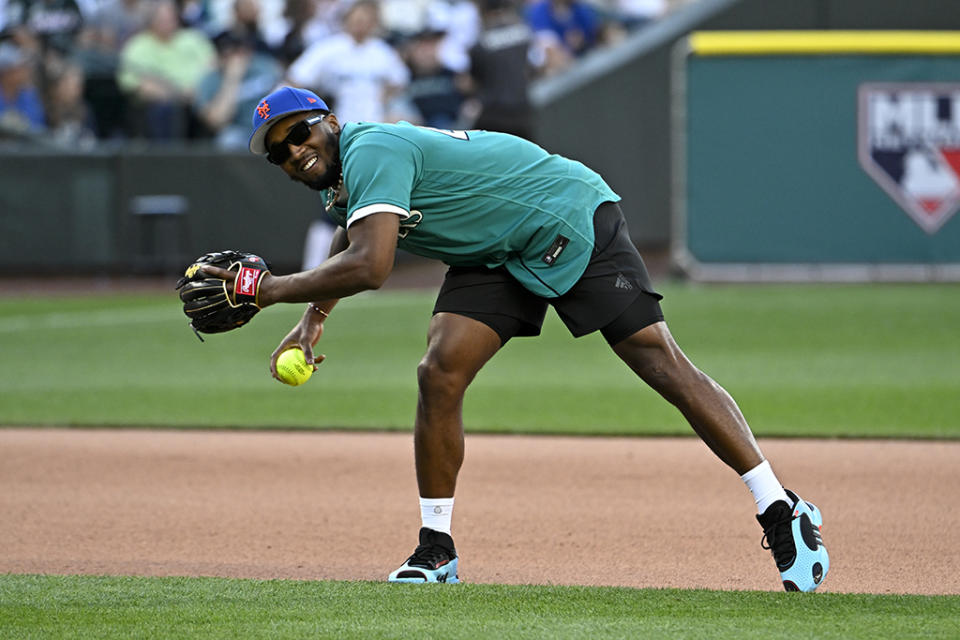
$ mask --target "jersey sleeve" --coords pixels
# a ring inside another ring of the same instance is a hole
[[[385,132],[369,132],[358,137],[351,145],[351,149],[344,159],[345,186],[348,193],[347,226],[360,219],[373,214],[387,212],[396,214],[405,220],[410,216],[410,204],[411,194],[422,169],[422,152],[415,144],[407,140]]]

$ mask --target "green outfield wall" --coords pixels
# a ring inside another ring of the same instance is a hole
[[[213,150],[155,148],[139,151],[134,149],[84,153],[0,153],[0,272],[10,274],[39,273],[175,273],[194,257],[211,250],[231,248],[253,251],[268,257],[278,270],[296,269],[301,263],[304,235],[310,223],[323,213],[316,193],[294,185],[280,172],[250,154],[226,154]]]
[[[319,214],[313,194],[290,186],[283,176],[264,169],[255,157],[184,148],[145,149],[140,142],[81,154],[43,146],[43,139],[19,143],[0,140],[0,274],[42,271],[148,271],[152,266],[163,271],[183,257],[224,245],[223,232],[233,245],[251,248],[262,246],[285,265],[296,265],[306,224]],[[675,46],[692,32],[709,30],[834,29],[960,29],[960,0],[696,0],[629,36],[616,47],[595,51],[579,61],[570,71],[538,80],[530,91],[535,110],[536,140],[547,149],[573,157],[599,170],[623,199],[632,237],[640,247],[662,249],[673,243],[677,161],[674,156],[673,71]],[[894,63],[894,55],[873,56],[871,64],[901,68],[903,77],[930,62],[930,56],[912,54]],[[778,56],[782,65],[799,58],[813,63],[811,54]],[[751,164],[730,173],[742,174],[756,169],[757,161],[749,157]],[[859,56],[837,56],[837,63],[844,68]],[[230,220],[229,231],[223,226],[224,215]],[[885,208],[890,203],[875,194]]]
[[[695,33],[677,45],[674,54],[674,173],[672,254],[675,263],[693,277],[711,279],[844,279],[923,280],[960,279],[960,88],[960,32],[723,32]]]
[[[671,56],[675,43],[694,31],[715,30],[960,30],[960,0],[730,0],[699,0],[685,4],[664,18],[631,35],[616,49],[592,53],[570,72],[541,79],[535,85],[531,94],[537,109],[536,128],[538,141],[548,148],[572,156],[598,168],[623,198],[633,241],[644,247],[665,247],[672,240],[671,217],[673,166],[671,139],[672,99]]]

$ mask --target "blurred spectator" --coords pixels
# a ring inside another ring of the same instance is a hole
[[[427,29],[409,39],[403,46],[404,57],[411,72],[411,79],[406,92],[408,98],[419,113],[421,123],[428,126],[445,129],[461,127],[461,109],[464,99],[463,94],[458,84],[458,73],[441,63],[439,49],[445,33],[439,30]]]
[[[612,9],[617,17],[627,30],[633,30],[658,19],[665,14],[668,8],[667,0],[615,0]]]
[[[283,70],[272,57],[254,50],[250,40],[238,39],[232,33],[228,32],[218,37],[215,42],[218,53],[218,67],[206,74],[198,86],[195,104],[195,109],[200,119],[215,136],[217,145],[225,149],[246,149],[250,132],[250,118],[260,97],[268,93],[282,80]]]
[[[143,0],[103,0],[87,22],[75,41],[72,57],[81,67],[85,76],[84,89],[84,98],[89,106],[92,124],[98,138],[109,139],[122,137],[125,133],[126,121],[126,96],[120,91],[117,81],[120,50],[130,37],[143,29],[146,23],[148,9]]]
[[[509,0],[481,0],[483,27],[477,43],[470,51],[470,76],[479,113],[473,126],[477,128],[511,133],[532,140],[532,112],[528,97],[528,89],[535,70],[531,62],[533,39],[532,31]]]
[[[20,46],[32,53],[40,53],[44,55],[51,52],[63,55],[71,49],[73,40],[83,23],[83,19],[80,9],[75,0],[6,0],[5,19],[6,29],[12,33]]]
[[[285,0],[284,16],[286,23],[282,41],[277,49],[277,55],[282,64],[287,67],[302,54],[306,47],[304,31],[315,15],[316,6],[313,0]]]
[[[0,43],[0,137],[27,137],[45,130],[45,115],[41,96],[35,85],[33,77],[33,69],[30,58],[20,47],[8,42]]]
[[[399,96],[409,82],[409,71],[395,50],[376,34],[379,28],[378,6],[373,0],[359,0],[348,8],[343,18],[343,32],[335,34],[309,47],[289,68],[288,77],[292,84],[309,88],[331,98],[332,106],[340,121],[395,121],[398,115],[391,111],[395,98]]]
[[[216,38],[228,37],[231,42],[243,42],[248,49],[261,54],[273,55],[273,51],[263,37],[259,26],[260,8],[259,0],[234,0],[233,7],[233,20],[227,28],[218,34]],[[263,93],[269,93],[269,88]]]
[[[48,139],[56,145],[72,148],[89,148],[96,143],[89,110],[84,100],[84,75],[80,66],[70,63],[65,63],[52,72],[48,80],[48,89],[45,103],[49,134]]]
[[[199,30],[206,33],[219,31],[227,21],[223,20],[221,23],[217,24],[216,18],[213,14],[213,8],[208,0],[176,0],[177,10],[180,24],[185,27]],[[152,2],[155,0],[148,0]]]
[[[118,52],[128,39],[145,27],[149,14],[151,0],[101,0],[86,22],[86,27],[94,29],[98,31],[107,48]]]
[[[583,54],[595,45],[598,36],[599,22],[593,7],[581,0],[536,0],[526,8],[526,19],[531,28],[540,36],[556,39],[570,55],[575,57]]]
[[[424,31],[427,27],[427,12],[429,5],[436,0],[379,0],[381,23],[387,34],[386,38],[391,42],[397,42],[402,41]]]
[[[285,0],[284,16],[285,22],[280,28],[274,26],[272,32],[283,32],[270,38],[279,42],[275,47],[277,55],[284,67],[289,67],[305,50],[309,46],[326,38],[340,30],[339,20],[337,20],[338,0]]]
[[[469,65],[468,51],[476,43],[481,25],[480,13],[475,0],[432,0],[427,12],[427,28],[444,31],[444,35],[438,46],[438,58],[445,67],[459,73],[467,72]]]
[[[121,50],[117,84],[130,98],[129,113],[133,135],[153,140],[168,140],[186,137],[194,131],[191,122],[193,96],[201,78],[215,65],[216,53],[210,41],[201,31],[180,27],[176,6],[170,0],[160,0],[153,7],[147,29],[133,36]]]

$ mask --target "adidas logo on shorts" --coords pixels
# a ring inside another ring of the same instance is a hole
[[[626,290],[628,291],[633,289],[634,287],[626,278],[622,273],[618,273],[615,285],[616,288]]]

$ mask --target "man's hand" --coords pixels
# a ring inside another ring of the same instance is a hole
[[[218,267],[208,265],[202,267],[201,271],[209,276],[225,281],[225,285],[231,296],[231,300],[236,301],[236,296],[235,289],[238,272]],[[273,303],[267,301],[268,297],[263,295],[263,291],[270,288],[270,281],[275,278],[270,272],[266,272],[261,278],[257,290],[257,306],[262,309]]]
[[[206,274],[213,277],[226,281],[228,286],[229,291],[233,294],[234,284],[237,274],[237,272],[218,267],[210,266],[201,266],[201,271]]]
[[[253,254],[235,251],[211,252],[199,257],[187,268],[176,286],[186,315],[190,318],[192,328],[198,333],[217,333],[231,330],[244,325],[260,310],[259,295],[261,282],[270,275],[269,267],[263,259]]]
[[[272,376],[279,380],[277,372],[277,359],[282,352],[292,347],[298,347],[303,351],[306,363],[315,367],[326,359],[324,355],[314,356],[313,348],[322,336],[324,316],[308,307],[300,321],[287,335],[281,342],[271,355],[269,368]]]
[[[225,288],[234,304],[238,304],[237,295],[237,279],[244,271],[233,270],[211,265],[202,265],[200,271],[204,274],[224,281]],[[273,303],[266,302],[263,293],[265,287],[269,289],[271,280],[275,278],[270,271],[266,271],[258,276],[257,282],[247,281],[241,292],[241,302],[245,292],[249,295],[253,295],[256,299],[252,301],[261,309]],[[254,287],[254,293],[250,294],[250,287]]]

